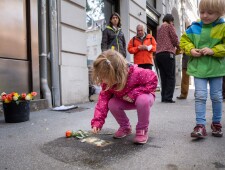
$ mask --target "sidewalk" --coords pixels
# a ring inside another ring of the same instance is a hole
[[[194,91],[191,89],[187,100],[176,100],[175,97],[179,95],[180,89],[175,90],[174,98],[177,103],[161,103],[160,93],[158,91],[156,100],[151,110],[151,115],[149,136],[150,136],[148,143],[144,145],[134,145],[132,142],[134,136],[137,119],[136,111],[128,111],[127,113],[133,128],[133,134],[130,136],[121,140],[116,140],[112,138],[112,134],[119,128],[117,123],[110,113],[109,113],[101,133],[95,137],[109,141],[113,144],[101,148],[72,138],[65,138],[65,130],[77,130],[81,129],[87,131],[91,130],[90,123],[93,116],[95,102],[80,104],[79,109],[71,112],[67,111],[53,111],[49,109],[33,112],[31,112],[30,121],[19,123],[5,123],[3,115],[0,115],[0,169],[17,170],[22,170],[26,169],[33,170],[47,170],[52,169],[59,170],[64,169],[68,170],[85,169],[104,169],[147,170],[151,169],[158,170],[174,170],[178,169],[185,170],[194,169],[198,170],[225,169],[225,137],[221,138],[212,137],[210,128],[212,112],[211,105],[208,99],[207,104],[207,127],[208,136],[202,140],[194,140],[189,136],[195,124],[194,103]],[[225,128],[225,121],[224,114],[222,124]]]

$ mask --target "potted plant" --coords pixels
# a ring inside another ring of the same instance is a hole
[[[4,92],[3,92],[0,97],[0,99],[3,103],[3,108],[5,120],[5,122],[10,123],[15,123],[27,121],[29,120],[30,110],[30,100],[33,100],[37,94],[37,92],[33,92],[26,94],[27,93],[22,93],[20,94],[16,92],[14,92],[7,94]]]

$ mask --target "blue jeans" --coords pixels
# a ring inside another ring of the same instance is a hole
[[[213,113],[212,122],[218,123],[221,121],[222,115],[222,105],[223,101],[222,94],[222,77],[210,78],[196,78],[195,76],[194,80],[195,86],[195,105],[196,119],[196,123],[205,125],[206,123],[206,104],[208,91],[207,90],[207,84],[209,81],[210,91],[210,96],[212,103],[212,109]]]

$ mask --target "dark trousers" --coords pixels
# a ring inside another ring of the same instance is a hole
[[[175,86],[175,55],[168,52],[163,52],[156,54],[156,61],[158,68],[160,72],[161,84],[161,93],[162,101],[171,100],[173,99],[173,97]]]
[[[151,64],[138,64],[138,67],[145,68],[143,69],[148,69],[152,70],[152,66],[154,65]]]

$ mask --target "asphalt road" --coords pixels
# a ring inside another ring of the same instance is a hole
[[[90,131],[90,121],[93,116],[93,111],[95,103],[88,103],[80,104],[78,109],[67,111],[53,111],[49,109],[35,112],[31,112],[29,121],[20,123],[5,123],[3,115],[0,115],[0,170],[73,170],[82,169],[131,170],[191,170],[210,170],[225,169],[225,137],[221,138],[216,138],[212,136],[210,127],[212,114],[211,103],[208,99],[207,106],[207,129],[208,135],[205,139],[199,140],[194,140],[189,136],[195,124],[194,103],[193,90],[191,90],[187,100],[177,100],[175,104],[160,103],[160,94],[157,92],[157,97],[151,111],[150,128],[149,134],[150,136],[148,143],[144,145],[134,145],[132,141],[134,137],[137,116],[135,111],[131,111],[127,112],[133,128],[133,134],[123,139],[117,140],[112,138],[112,134],[118,129],[118,125],[110,113],[109,113],[102,131],[99,135],[92,136],[109,142],[107,146],[101,147],[73,138],[65,138],[65,130],[72,130],[76,131],[80,129]],[[178,95],[180,89],[176,89],[174,97]],[[225,117],[223,117],[222,125],[225,126]]]

